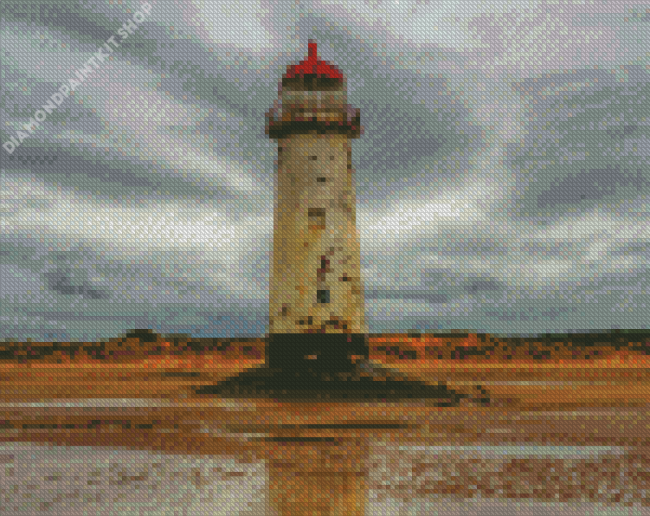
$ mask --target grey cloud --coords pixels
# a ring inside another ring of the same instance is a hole
[[[644,238],[641,238],[637,241],[627,242],[615,245],[614,249],[611,250],[609,256],[613,257],[626,256],[636,256],[643,259],[647,262],[650,257],[650,241],[645,240]]]
[[[90,322],[113,321],[136,327],[145,327],[151,323],[151,318],[144,316],[106,315],[82,314],[72,311],[34,311],[21,310],[21,314],[32,317],[55,318],[59,321],[66,322],[82,321]]]
[[[450,269],[443,269],[432,267],[425,267],[422,273],[422,286],[445,295],[451,299],[459,299],[463,298],[467,295],[474,296],[482,299],[486,298],[494,300],[504,296],[508,289],[508,285],[504,282],[496,278],[477,275],[467,272],[456,272]]]
[[[50,242],[41,243],[13,237],[4,239],[0,245],[4,252],[0,258],[0,285],[14,292],[11,303],[0,303],[0,336],[11,336],[23,341],[28,337],[34,340],[71,340],[93,341],[114,336],[128,328],[151,328],[160,333],[189,333],[216,332],[223,337],[256,336],[264,332],[268,307],[266,299],[250,299],[233,294],[229,289],[206,288],[200,273],[190,276],[200,268],[173,258],[170,253],[152,254],[153,262],[147,260],[137,263],[111,255],[103,255],[104,249],[95,249],[84,244],[68,245],[68,250],[50,250],[57,245]],[[199,267],[208,271],[211,265],[205,264]],[[173,271],[163,266],[173,263]],[[95,275],[104,279],[96,281]]]
[[[524,100],[529,109],[526,135],[522,137],[524,147],[515,142],[508,145],[507,164],[517,175],[517,186],[512,199],[511,214],[521,216],[537,216],[551,209],[558,213],[577,208],[579,213],[583,213],[595,204],[605,200],[619,200],[650,192],[650,175],[646,162],[650,154],[650,75],[638,65],[626,66],[626,81],[621,83],[611,72],[604,70],[575,70],[571,73],[555,73],[532,77],[514,84],[513,88]]]
[[[58,92],[59,87],[73,77],[74,73],[60,76],[61,83],[43,80],[35,81],[30,77],[26,77],[22,71],[13,71],[12,74],[17,82],[26,81],[30,83],[29,91],[23,91],[19,94],[13,93],[4,97],[6,103],[3,107],[3,112],[7,119],[15,119],[19,129],[24,132],[24,126],[28,124],[31,119],[35,119],[35,113],[45,105],[51,102],[51,97]],[[73,124],[74,128],[89,136],[101,134],[105,128],[105,124],[98,115],[86,106],[68,97],[42,121],[37,129],[29,137],[29,142],[40,141],[44,138],[43,134],[49,134],[61,129],[61,124]],[[3,142],[8,140],[10,136],[15,136],[15,132],[6,133],[6,127],[1,127]],[[60,142],[52,142],[52,147],[58,149],[60,146]],[[26,140],[19,149],[28,145]],[[83,63],[78,63],[81,68]]]
[[[403,167],[407,169],[415,162],[427,156],[435,155],[444,144],[446,139],[443,133],[430,131],[432,128],[423,127],[424,123],[414,119],[414,113],[409,113],[405,110],[399,110],[397,106],[389,105],[379,105],[371,101],[365,101],[361,107],[362,123],[366,131],[363,138],[371,141],[367,152],[360,153],[358,160],[360,170],[372,168],[375,172],[383,170],[389,171]]]
[[[117,31],[126,20],[123,10],[106,4],[98,3],[92,5],[86,2],[85,8],[74,9],[67,0],[50,0],[46,2],[26,2],[22,0],[3,0],[3,15],[6,22],[32,24],[36,22],[60,32],[66,40],[74,46],[82,46],[86,52],[94,52],[112,36],[115,36]],[[156,27],[148,24],[129,37],[128,45],[112,46],[114,54],[126,53],[132,57],[137,56],[144,57],[143,61],[150,65],[160,38],[146,37]],[[31,9],[26,9],[26,5],[32,4]]]
[[[353,69],[359,76],[356,80],[359,84],[356,93],[361,114],[361,122],[365,130],[364,135],[353,144],[353,162],[357,169],[357,194],[361,202],[394,197],[403,189],[417,184],[421,188],[434,188],[439,184],[461,183],[464,175],[447,167],[430,166],[427,172],[423,173],[423,163],[452,157],[460,170],[470,170],[471,151],[478,149],[482,143],[481,130],[468,121],[470,113],[467,108],[452,100],[455,93],[446,79],[425,79],[407,70],[399,70],[400,77],[376,78],[376,67],[382,67],[377,58],[370,57],[358,63],[348,65],[348,69]]]
[[[152,171],[149,163],[132,158],[126,159],[112,152],[112,156],[99,158],[91,154],[90,149],[83,149],[83,156],[55,146],[30,145],[19,147],[14,153],[3,160],[3,168],[9,174],[25,175],[26,171],[39,177],[49,185],[65,188],[75,195],[92,195],[97,201],[106,200],[114,203],[129,202],[136,200],[147,202],[154,201],[191,199],[198,203],[214,201],[227,202],[241,201],[241,196],[220,181],[218,177],[202,178],[186,173],[180,173],[168,169]]]
[[[236,112],[242,121],[246,120],[250,125],[257,124],[264,121],[264,116],[270,105],[274,99],[269,96],[268,91],[259,94],[252,92],[249,96],[250,98],[243,99],[235,95],[226,95],[222,93],[225,86],[221,80],[219,86],[213,86],[213,97],[215,102],[220,108]],[[262,131],[259,135],[268,138]],[[254,96],[256,100],[255,104],[251,102]]]
[[[492,257],[507,256],[510,247],[503,240],[489,235],[488,230],[475,226],[471,226],[460,224],[439,228],[433,225],[428,226],[424,225],[417,237],[400,242],[400,255],[416,253],[434,254],[441,257],[468,257],[481,256]],[[379,250],[379,254],[383,254],[383,250]]]
[[[495,239],[486,236],[477,238],[466,237],[460,234],[458,237],[447,240],[437,240],[437,248],[430,249],[441,256],[503,256],[507,254],[509,247]]]
[[[79,296],[93,300],[104,300],[111,298],[111,293],[110,289],[94,287],[88,284],[83,277],[79,277],[74,273],[72,268],[63,268],[43,274],[49,289],[59,294],[66,296]]]
[[[622,128],[611,129],[607,129],[606,132],[610,137],[619,139],[625,137],[634,135],[639,128],[639,124],[624,124]]]
[[[541,311],[541,315],[550,319],[548,320],[555,320],[560,316],[574,313],[578,312],[576,307],[550,307],[549,309]]]
[[[464,286],[465,291],[470,294],[477,294],[487,292],[498,292],[503,291],[504,287],[503,283],[498,281],[494,279],[478,279],[478,278],[467,282]]]
[[[26,170],[39,176],[48,183],[68,188],[75,191],[108,193],[106,189],[110,190],[113,185],[123,195],[130,195],[134,190],[150,189],[151,193],[160,190],[163,184],[163,179],[156,180],[153,174],[141,169],[140,165],[128,160],[112,160],[89,155],[81,156],[61,148],[31,145],[26,148],[21,147],[3,161],[3,167],[9,171],[15,170],[22,175]],[[181,181],[171,181],[166,177],[168,183],[177,184]]]
[[[364,294],[366,299],[371,300],[403,300],[422,301],[428,303],[436,304],[447,303],[450,298],[444,294],[438,294],[434,292],[429,292],[425,290],[409,289],[388,289],[384,290],[372,289],[366,289]]]
[[[609,273],[595,273],[592,267],[578,267],[572,281],[557,281],[552,289],[517,290],[510,291],[497,304],[481,305],[475,316],[483,315],[493,324],[497,321],[514,324],[508,328],[510,333],[536,333],[547,331],[550,323],[556,328],[571,329],[578,325],[582,328],[607,329],[624,327],[644,329],[648,327],[647,316],[643,304],[650,292],[650,269],[643,264],[630,272],[620,271]],[[592,306],[593,310],[585,310],[585,306]],[[598,310],[602,304],[607,310]]]
[[[9,20],[20,20],[32,23],[37,21],[44,25],[56,28],[68,34],[73,34],[85,40],[98,40],[105,41],[114,34],[116,29],[110,29],[97,24],[98,15],[90,16],[84,16],[83,10],[71,9],[69,2],[61,1],[50,1],[37,5],[35,9],[26,9],[23,2],[14,0],[7,0],[3,7],[3,14]]]
[[[537,196],[537,207],[542,208],[552,208],[564,204],[576,205],[583,201],[591,203],[612,196],[619,195],[622,188],[631,189],[635,192],[647,191],[650,184],[650,174],[639,168],[635,170],[622,170],[617,165],[602,169],[596,169],[582,170],[564,177],[557,183],[546,189],[540,191]]]
[[[528,239],[523,241],[520,248],[521,251],[534,258],[544,259],[553,258],[559,258],[570,262],[578,259],[588,252],[590,245],[594,242],[585,239],[581,240],[566,240],[545,238],[543,239]]]
[[[648,159],[650,148],[650,75],[635,56],[643,40],[623,28],[648,16],[630,15],[628,25],[618,24],[623,15],[599,14],[598,24],[613,20],[611,41],[618,46],[616,60],[604,57],[601,69],[537,72],[512,84],[512,76],[530,69],[524,56],[507,74],[472,64],[484,52],[505,52],[494,17],[470,20],[470,30],[478,29],[475,43],[486,43],[488,47],[463,51],[401,39],[399,20],[391,19],[391,29],[329,22],[331,11],[298,7],[286,19],[281,5],[265,4],[261,50],[250,50],[231,38],[205,46],[205,34],[173,38],[166,23],[149,22],[115,52],[116,64],[141,73],[127,88],[158,93],[193,116],[158,129],[181,151],[189,147],[206,161],[227,158],[253,177],[259,192],[244,196],[221,183],[217,173],[187,169],[153,170],[149,158],[125,158],[115,142],[109,143],[109,152],[95,153],[89,141],[71,144],[52,136],[54,131],[79,131],[94,138],[106,132],[108,123],[86,105],[69,100],[46,120],[44,129],[9,156],[1,151],[2,180],[31,175],[86,199],[120,210],[120,202],[158,203],[181,198],[207,212],[227,213],[235,228],[268,221],[268,234],[236,253],[241,262],[227,265],[257,292],[246,293],[227,280],[214,285],[215,267],[178,247],[173,251],[129,248],[148,257],[138,261],[105,250],[121,245],[117,239],[69,245],[66,228],[50,239],[37,227],[25,242],[2,235],[0,257],[2,294],[17,300],[8,308],[0,305],[0,334],[16,331],[22,336],[43,331],[110,335],[136,327],[238,334],[262,332],[268,316],[267,300],[275,144],[264,135],[264,114],[276,98],[278,82],[287,65],[305,58],[307,37],[316,37],[322,58],[333,61],[347,76],[350,103],[360,108],[365,136],[352,142],[358,201],[368,214],[393,211],[443,199],[443,189],[472,187],[466,172],[480,166],[476,151],[492,150],[495,166],[479,172],[505,182],[501,214],[486,225],[465,222],[462,215],[444,225],[425,222],[406,239],[399,228],[387,227],[385,236],[364,244],[364,261],[406,267],[408,277],[365,277],[367,300],[406,301],[424,305],[416,318],[404,313],[389,319],[375,318],[378,332],[396,325],[521,332],[576,327],[642,326],[645,320],[647,246],[644,239],[617,243],[612,234],[607,258],[629,257],[636,277],[605,276],[594,262],[582,268],[579,263],[594,239],[525,239],[530,227],[520,217],[536,217],[544,224],[598,206],[613,215],[624,215],[640,234],[647,223]],[[67,45],[66,52],[94,52],[124,21],[124,8],[93,1],[76,6],[62,0],[48,2],[6,0],[3,21],[11,30],[35,23],[34,31],[53,30]],[[20,86],[4,92],[3,120],[26,122],[59,85],[41,73],[10,65],[2,81]],[[524,272],[527,263],[547,257],[570,267],[571,276],[558,283],[555,271],[537,289],[517,290],[499,275],[504,256],[512,268]],[[52,209],[55,199],[30,202],[29,209]],[[511,126],[512,114],[491,111],[513,105],[521,118]],[[147,156],[147,134],[127,135],[141,144],[142,156]],[[500,131],[508,131],[506,148],[495,148]],[[290,23],[295,39],[276,38]],[[491,112],[489,123],[481,121],[474,107]],[[20,207],[7,200],[6,218]],[[6,127],[0,128],[2,141],[11,136]],[[469,270],[478,261],[484,274]],[[425,266],[440,258],[441,267]],[[66,121],[65,130],[52,122]],[[167,21],[168,11],[156,15]],[[579,15],[570,15],[576,27]],[[520,124],[520,133],[508,132]]]

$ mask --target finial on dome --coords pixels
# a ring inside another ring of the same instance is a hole
[[[308,40],[308,59],[302,61],[297,65],[289,66],[283,78],[284,79],[292,79],[297,77],[314,76],[319,79],[327,79],[335,81],[344,81],[344,76],[337,67],[319,59],[317,49],[317,44],[315,40]]]
[[[310,39],[308,43],[308,52],[309,62],[313,62],[317,61],[318,57],[317,52],[317,42],[314,40]]]

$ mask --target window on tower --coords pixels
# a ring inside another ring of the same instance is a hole
[[[308,221],[309,229],[325,229],[325,208],[308,208]]]
[[[317,290],[317,302],[323,304],[325,304],[330,302],[330,291],[328,290]]]

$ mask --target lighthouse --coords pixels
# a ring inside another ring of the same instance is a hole
[[[274,224],[269,307],[269,328],[264,365],[217,384],[197,388],[195,393],[232,398],[256,398],[313,403],[320,402],[426,399],[438,406],[452,406],[465,396],[440,385],[408,380],[404,375],[369,361],[369,341],[364,316],[364,301],[360,262],[360,245],[356,222],[356,203],[350,141],[363,135],[359,110],[348,105],[345,77],[338,69],[319,58],[316,41],[309,41],[307,58],[296,65],[288,67],[279,85],[279,97],[266,115],[265,133],[278,145],[277,178],[274,206]]]
[[[296,65],[288,68],[280,84],[278,102],[267,115],[266,134],[278,141],[277,186],[275,198],[273,246],[270,287],[269,332],[273,334],[314,333],[363,334],[367,332],[364,322],[364,303],[361,276],[359,236],[356,225],[356,204],[350,140],[361,135],[360,112],[347,104],[346,78],[336,67],[321,60],[318,55],[316,42],[310,42],[308,58]]]

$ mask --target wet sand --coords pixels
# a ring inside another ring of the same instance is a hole
[[[548,514],[603,515],[650,514],[647,479],[650,456],[619,447],[487,446],[413,446],[375,442],[371,448],[369,474],[369,499],[365,514],[403,515],[458,514]],[[263,461],[238,462],[236,457],[190,454],[179,455],[121,448],[40,446],[29,443],[0,445],[0,504],[17,514],[153,514],[157,515],[178,514],[198,515],[273,514],[268,505],[268,478]]]
[[[434,359],[419,351],[404,360],[396,355],[372,357],[429,383],[444,382],[471,395],[461,407],[436,409],[415,403],[396,406],[276,406],[269,404],[221,403],[192,396],[192,387],[213,382],[263,362],[259,358],[212,356],[171,356],[101,361],[83,358],[0,362],[0,504],[18,514],[113,514],[117,513],[182,514],[273,514],[269,505],[269,478],[262,445],[255,437],[272,431],[276,435],[310,437],[326,435],[348,438],[361,432],[350,428],[337,430],[300,426],[309,417],[323,423],[348,419],[359,422],[401,421],[403,426],[389,430],[362,430],[369,441],[367,514],[650,514],[650,421],[649,356],[614,349],[595,358],[549,358],[545,360],[490,358]],[[490,407],[479,407],[471,398],[489,393]],[[283,413],[281,424],[272,419]]]

